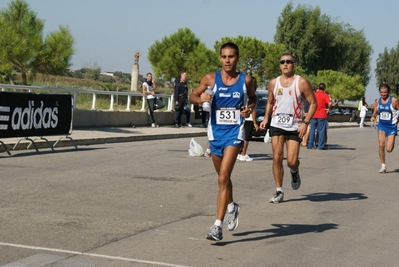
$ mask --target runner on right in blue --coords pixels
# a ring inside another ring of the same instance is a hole
[[[373,113],[371,118],[371,122],[375,123],[378,116],[378,124],[377,128],[378,132],[379,154],[381,164],[381,168],[378,173],[386,173],[385,154],[385,149],[389,154],[393,151],[395,143],[395,139],[398,131],[397,127],[398,119],[399,101],[394,97],[390,96],[390,87],[387,83],[382,83],[379,87],[380,98],[375,100]]]

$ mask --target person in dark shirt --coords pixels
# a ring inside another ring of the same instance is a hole
[[[191,112],[192,111],[187,108],[186,107],[188,103],[188,90],[187,83],[186,78],[187,80],[187,74],[186,72],[182,72],[180,76],[180,78],[176,83],[174,89],[175,110],[174,115],[174,126],[178,128],[181,127],[181,118],[184,113],[186,116],[186,126],[191,127],[193,126],[190,123],[190,116]]]

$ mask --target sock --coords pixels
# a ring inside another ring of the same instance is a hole
[[[234,202],[233,202],[229,204],[228,205],[227,209],[228,213],[230,213],[234,211]]]
[[[282,187],[278,187],[277,186],[276,191],[280,191],[283,192]]]
[[[382,168],[386,168],[386,165],[384,164],[382,164]]]
[[[223,224],[221,220],[216,220],[214,224],[215,225],[220,227],[221,229]]]

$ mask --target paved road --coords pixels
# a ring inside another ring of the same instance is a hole
[[[398,202],[399,177],[398,150],[387,156],[388,174],[378,175],[379,164],[375,129],[335,128],[329,131],[329,151],[301,149],[301,164],[302,188],[292,191],[287,178],[284,185],[286,202],[279,204],[269,204],[268,200],[275,190],[271,170],[271,147],[261,141],[250,142],[249,154],[256,159],[252,162],[237,162],[233,176],[234,198],[242,207],[239,226],[235,232],[224,231],[224,239],[220,242],[210,242],[204,238],[215,218],[217,185],[215,173],[210,158],[188,157],[189,137],[137,142],[111,143],[85,146],[57,148],[55,152],[43,148],[40,153],[29,150],[16,150],[11,158],[3,153],[0,160],[1,171],[0,188],[0,266],[165,266],[397,266],[397,259],[399,207]],[[202,135],[195,139],[205,147],[206,140]]]
[[[110,127],[82,128],[74,129],[69,137],[61,136],[46,136],[42,139],[35,137],[30,137],[29,139],[21,138],[6,138],[1,140],[7,148],[11,156],[14,150],[18,150],[35,149],[35,145],[39,152],[42,148],[46,149],[50,149],[51,146],[55,151],[58,147],[73,146],[80,146],[111,143],[156,140],[163,139],[161,140],[176,138],[188,137],[205,136],[206,134],[206,128],[202,128],[198,124],[193,127],[189,127],[175,128],[171,126],[163,126],[158,128],[144,127]],[[330,122],[330,128],[346,128],[359,126],[355,123],[338,123]],[[0,146],[0,153],[5,151],[4,146]]]

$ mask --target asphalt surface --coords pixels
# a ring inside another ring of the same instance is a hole
[[[44,146],[38,153],[24,149],[11,151],[12,156],[0,153],[0,267],[30,266],[117,267],[188,266],[335,266],[397,266],[399,231],[397,225],[399,218],[399,179],[398,149],[387,155],[387,174],[379,174],[378,145],[376,131],[371,126],[361,129],[350,126],[330,124],[328,139],[329,151],[300,149],[302,187],[297,191],[290,188],[289,170],[285,167],[285,202],[278,204],[267,203],[275,190],[272,174],[271,146],[261,140],[250,142],[248,153],[255,160],[251,162],[237,162],[233,171],[234,199],[240,205],[239,226],[233,233],[224,228],[224,239],[219,242],[206,241],[205,236],[215,218],[217,185],[215,172],[210,159],[203,157],[189,157],[187,149],[192,135],[202,145],[206,144],[205,129],[197,127],[175,129],[170,127],[150,128],[120,128],[75,130],[72,135],[76,143],[87,141],[75,147],[56,147],[54,152]]]
[[[189,137],[206,136],[206,128],[202,128],[199,124],[192,127],[187,127],[175,128],[172,126],[162,126],[157,128],[147,127],[111,127],[85,128],[73,129],[72,133],[69,137],[63,136],[45,136],[40,139],[39,137],[19,138],[6,138],[1,140],[11,154],[13,150],[37,149],[39,152],[42,148],[56,150],[58,147],[73,146],[77,147],[82,146],[99,144],[140,141],[165,139]],[[347,122],[343,123],[333,123],[329,123],[331,129],[332,128],[359,127],[356,123],[351,123]],[[0,153],[6,151],[4,146],[0,146]]]

